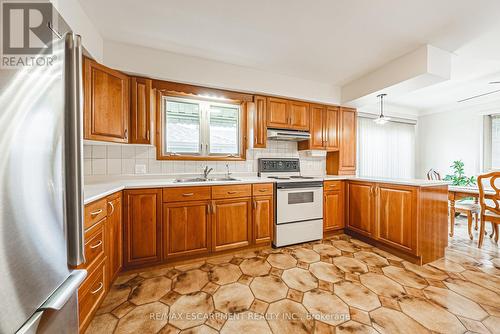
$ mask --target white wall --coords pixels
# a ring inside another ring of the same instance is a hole
[[[78,0],[49,0],[55,8],[62,16],[74,32],[82,36],[82,42],[84,47],[90,54],[94,58],[98,61],[102,61],[103,57],[103,39],[99,32],[95,27],[81,6]]]
[[[434,167],[443,177],[452,172],[450,166],[453,161],[461,159],[464,163],[466,176],[477,175],[482,172],[483,158],[482,150],[483,132],[483,116],[500,112],[500,100],[487,103],[454,104],[454,109],[438,110],[418,118],[417,131],[417,150],[416,177],[425,178],[428,170]]]
[[[316,82],[231,64],[168,52],[166,51],[106,40],[104,44],[104,64],[123,71],[148,76],[159,79],[207,86],[217,88],[222,88],[239,91],[252,92],[296,98],[317,102],[337,104],[340,102],[340,88],[329,84]]]

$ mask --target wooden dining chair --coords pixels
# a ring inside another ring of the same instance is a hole
[[[499,233],[498,232],[498,226],[500,223],[500,171],[498,171],[478,176],[479,196],[479,203],[481,208],[480,219],[480,228],[478,248],[481,248],[483,243],[485,231],[485,226],[487,221],[490,221],[494,228],[495,238],[495,242],[498,242]]]
[[[461,201],[457,201],[454,206],[457,214],[463,213],[467,216],[468,224],[468,234],[470,239],[473,240],[472,228],[473,220],[475,220],[476,229],[477,231],[478,218],[480,210],[479,205],[475,204],[474,201],[466,200]],[[432,168],[427,172],[427,180],[441,180],[440,173]],[[450,223],[451,225],[455,219],[450,219]],[[452,226],[450,226],[450,230],[453,231]],[[450,237],[454,235],[450,232]]]

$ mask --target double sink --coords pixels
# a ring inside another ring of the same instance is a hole
[[[238,181],[240,180],[235,178],[229,177],[213,178],[209,178],[197,177],[195,178],[184,178],[176,179],[175,182],[179,183],[183,183],[202,182],[212,182],[217,181],[217,182],[221,181],[224,182],[234,181]]]

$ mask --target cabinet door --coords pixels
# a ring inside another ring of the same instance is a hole
[[[343,190],[336,190],[332,191],[328,191],[324,193],[324,231],[332,231],[344,228],[344,201]]]
[[[306,131],[310,129],[309,108],[309,104],[307,103],[296,101],[289,101],[289,124],[291,129]]]
[[[267,98],[267,126],[273,128],[289,128],[289,122],[288,101],[284,99],[272,98]]]
[[[377,189],[376,201],[377,213],[377,223],[376,236],[379,240],[406,251],[416,252],[416,237],[417,213],[416,209],[417,201],[417,191],[414,187],[394,185],[388,185],[380,184]]]
[[[141,144],[151,144],[151,128],[152,110],[153,102],[151,97],[152,93],[152,81],[153,80],[135,77],[131,77],[131,96],[130,143]]]
[[[266,148],[267,139],[266,104],[266,98],[261,96],[255,96],[254,99],[255,107],[253,123],[253,135],[254,139],[253,148]]]
[[[340,163],[339,170],[345,174],[348,172],[352,172],[354,175],[356,168],[356,121],[357,123],[356,114],[356,110],[347,108],[341,108],[341,112],[340,117],[341,121],[340,123],[341,129],[340,152]]]
[[[253,213],[254,235],[254,240],[255,244],[270,243],[272,240],[272,234],[274,218],[273,201],[273,196],[258,196],[253,198]]]
[[[212,228],[212,251],[221,251],[234,248],[249,246],[251,239],[251,223],[252,219],[251,198],[238,198],[240,199],[217,200],[213,201]]]
[[[129,80],[128,76],[122,73],[111,69],[97,63],[85,57],[84,60],[84,139],[128,143],[129,109]]]
[[[164,245],[164,254],[166,258],[187,255],[191,255],[204,253],[208,253],[209,249],[209,238],[210,224],[209,209],[210,201],[195,201],[193,202],[181,202],[163,205]]]
[[[339,107],[327,107],[325,114],[324,121],[325,147],[328,150],[337,150],[339,147]]]
[[[374,186],[372,183],[358,182],[348,182],[348,227],[358,233],[368,236],[372,236],[374,225],[374,199],[373,194]]]
[[[310,127],[310,132],[311,136],[309,149],[323,149],[325,144],[324,139],[325,136],[323,122],[325,110],[325,107],[320,105],[311,105],[310,120],[311,120]]]
[[[162,258],[162,254],[161,217],[160,213],[161,207],[161,189],[139,189],[135,190],[126,190],[124,193],[124,212],[125,216],[124,233],[124,266],[129,267],[140,266],[148,264],[154,264],[160,262]]]
[[[109,279],[108,286],[110,286],[122,267],[122,253],[123,247],[122,236],[123,238],[122,229],[122,195],[121,194],[110,196],[108,198],[108,215],[106,223],[106,245],[105,243],[107,257],[108,281]]]

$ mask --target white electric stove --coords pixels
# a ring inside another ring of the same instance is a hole
[[[274,230],[275,234],[273,245],[278,247],[321,239],[323,235],[323,179],[319,177],[301,175],[299,159],[260,158],[258,161],[258,176],[265,177],[275,180],[275,205],[276,209]]]

